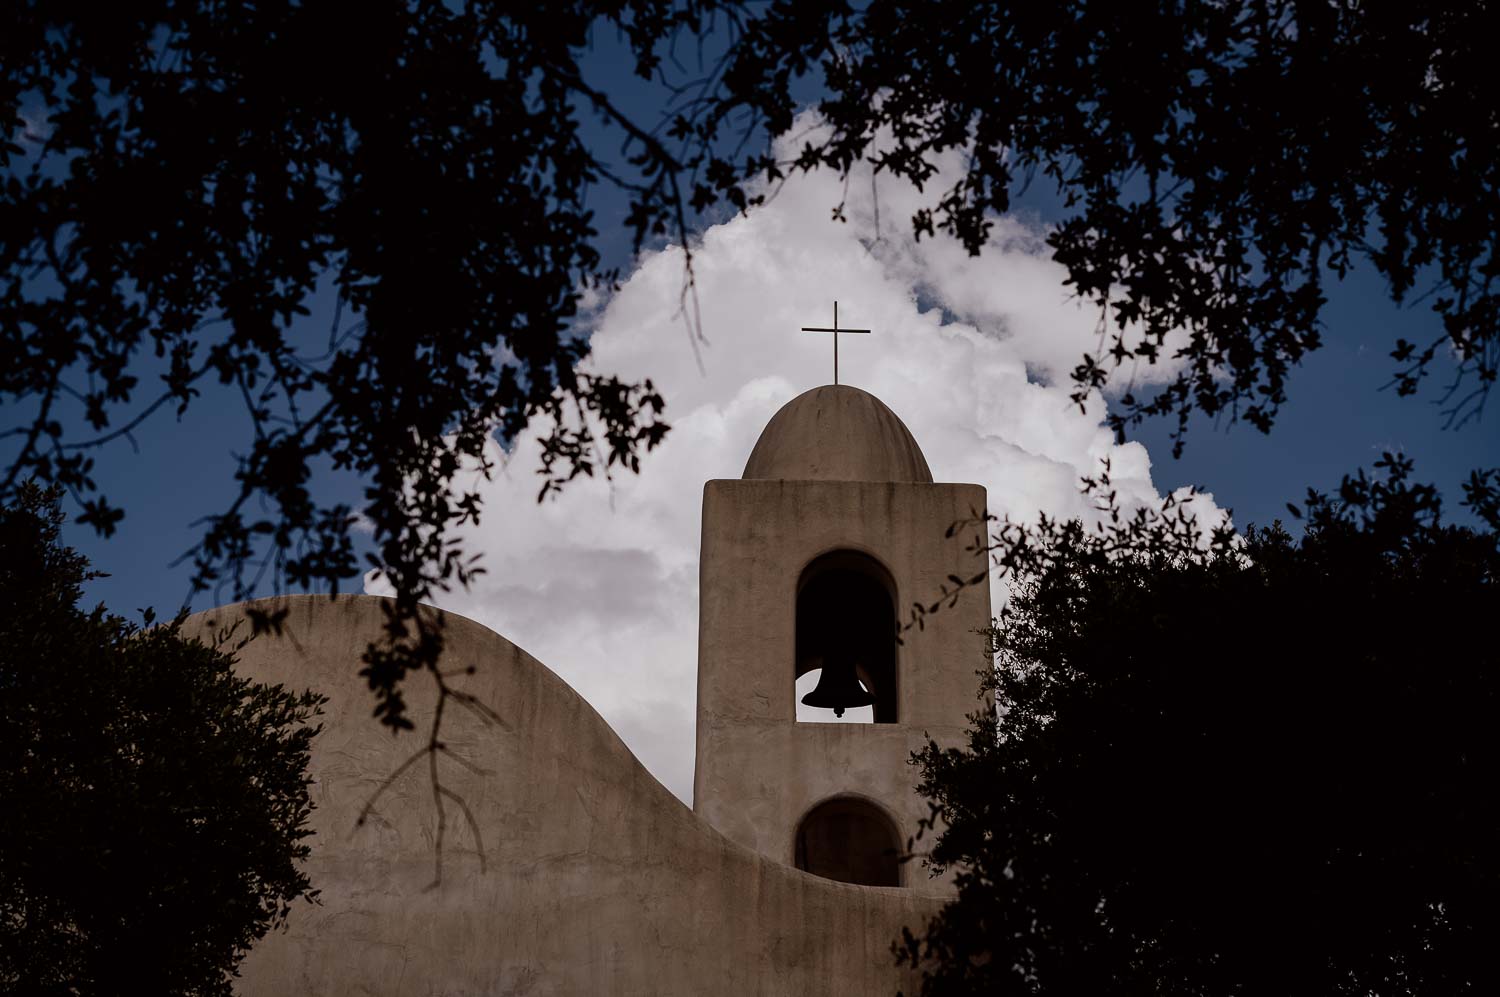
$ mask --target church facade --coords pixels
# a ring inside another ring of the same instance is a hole
[[[927,804],[913,792],[908,757],[928,739],[958,744],[976,699],[980,628],[990,619],[987,580],[963,588],[953,604],[909,627],[909,606],[934,602],[951,576],[969,577],[982,567],[950,524],[984,515],[985,494],[979,485],[935,484],[919,447],[896,415],[868,392],[824,385],[789,402],[766,426],[740,479],[709,481],[704,488],[694,804],[687,809],[647,772],[597,713],[556,675],[500,635],[461,617],[443,613],[446,670],[454,684],[494,711],[496,722],[451,707],[445,714],[440,777],[469,810],[434,796],[426,761],[401,774],[358,821],[373,793],[420,746],[412,736],[396,738],[375,723],[357,661],[384,621],[378,597],[278,596],[259,605],[289,610],[282,634],[256,638],[240,652],[240,670],[260,680],[314,688],[330,698],[313,751],[314,830],[309,871],[322,903],[294,910],[286,931],[270,935],[247,957],[238,991],[247,994],[870,994],[912,990],[916,981],[895,966],[890,947],[904,925],[918,930],[952,889],[906,852]],[[210,640],[243,616],[243,604],[199,614],[184,629]],[[426,683],[408,682],[412,719],[421,731],[436,702]],[[808,722],[818,706],[827,714],[865,716],[865,723]],[[445,850],[434,862],[440,820]]]

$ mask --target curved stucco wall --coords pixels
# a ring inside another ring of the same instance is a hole
[[[916,982],[895,969],[889,946],[904,924],[917,928],[939,905],[904,890],[850,886],[810,876],[728,840],[669,793],[646,771],[596,712],[557,676],[504,638],[469,620],[445,614],[445,671],[477,670],[452,681],[499,713],[500,723],[488,726],[464,709],[449,709],[442,740],[484,772],[442,760],[443,781],[467,801],[479,828],[488,867],[481,872],[475,840],[461,815],[451,806],[441,882],[433,887],[436,811],[425,762],[411,767],[383,796],[366,824],[356,828],[356,816],[382,780],[422,744],[424,725],[436,700],[429,679],[409,678],[406,690],[418,733],[393,736],[372,718],[373,697],[357,674],[361,652],[382,631],[381,599],[362,596],[296,596],[258,601],[259,609],[288,609],[283,634],[258,636],[239,652],[239,671],[261,680],[315,688],[330,698],[312,759],[315,834],[308,870],[323,903],[294,910],[287,931],[268,936],[248,955],[237,990],[244,994],[538,995],[565,994],[891,994]],[[184,632],[211,642],[244,614],[240,604],[190,617]]]

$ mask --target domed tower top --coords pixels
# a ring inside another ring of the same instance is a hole
[[[784,405],[769,421],[753,449],[743,473],[743,479],[817,480],[933,483],[933,478],[922,452],[907,427],[884,403],[868,392],[847,385],[824,385],[805,392]]]

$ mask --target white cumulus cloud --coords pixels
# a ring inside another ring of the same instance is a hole
[[[665,786],[690,801],[693,766],[700,502],[705,480],[739,476],[758,434],[777,409],[800,392],[832,380],[832,346],[827,335],[799,332],[801,325],[829,325],[836,298],[841,325],[873,329],[872,335],[840,337],[840,380],[877,394],[910,427],[938,481],[978,482],[988,489],[989,512],[996,515],[1090,517],[1077,482],[1108,456],[1123,504],[1157,501],[1149,454],[1137,443],[1117,445],[1101,422],[1106,403],[1095,395],[1082,412],[1071,401],[1067,373],[1098,341],[1097,312],[1071,298],[1060,268],[1047,257],[1041,228],[1010,218],[997,219],[991,246],[976,260],[947,238],[912,240],[908,221],[921,195],[889,181],[879,186],[879,233],[868,173],[849,185],[848,223],[831,222],[829,209],[846,196],[843,182],[827,174],[793,178],[766,206],[706,230],[693,256],[704,341],[695,351],[680,313],[684,270],[680,247],[647,254],[596,316],[590,367],[630,378],[651,377],[664,395],[672,429],[663,445],[643,458],[640,474],[573,481],[558,498],[538,504],[536,432],[517,440],[495,479],[482,483],[484,522],[462,537],[468,550],[482,553],[487,571],[470,590],[444,594],[438,604],[499,631],[549,666],[590,701]],[[1211,498],[1198,499],[1199,512],[1214,512]]]

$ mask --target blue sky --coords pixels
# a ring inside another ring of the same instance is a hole
[[[668,786],[681,795],[690,776],[696,585],[696,504],[703,479],[737,475],[761,426],[784,400],[827,379],[827,343],[797,333],[798,325],[825,323],[835,297],[846,321],[876,329],[844,352],[845,381],[877,392],[909,423],[940,480],[977,480],[990,490],[992,512],[1078,514],[1076,480],[1101,452],[1117,454],[1137,502],[1197,484],[1240,525],[1278,519],[1311,486],[1332,490],[1342,475],[1370,465],[1387,449],[1415,457],[1418,477],[1441,486],[1450,520],[1464,522],[1459,485],[1472,468],[1500,465],[1500,439],[1494,411],[1457,430],[1443,428],[1436,381],[1413,399],[1382,389],[1394,368],[1387,354],[1398,335],[1421,342],[1438,331],[1426,307],[1398,309],[1368,266],[1334,286],[1324,316],[1327,343],[1292,374],[1288,403],[1269,437],[1246,425],[1195,424],[1182,459],[1171,458],[1168,423],[1148,423],[1132,437],[1144,446],[1114,450],[1101,433],[1099,408],[1081,417],[1066,404],[1066,368],[1087,344],[1087,325],[1036,244],[1057,207],[1046,191],[1032,191],[1000,227],[1010,242],[993,246],[975,263],[944,241],[911,244],[902,213],[912,194],[882,187],[883,236],[872,249],[858,209],[847,227],[828,221],[838,184],[827,176],[797,181],[747,220],[715,215],[700,228],[706,337],[701,369],[676,310],[681,258],[663,245],[632,259],[621,196],[599,187],[596,208],[601,245],[625,281],[618,299],[591,302],[600,369],[655,378],[666,394],[671,446],[645,464],[641,479],[583,483],[555,504],[535,505],[534,454],[523,441],[486,495],[490,515],[466,540],[492,568],[477,590],[439,600],[515,639],[580,689]],[[193,521],[226,508],[233,496],[234,452],[249,441],[250,426],[237,394],[211,388],[180,421],[164,408],[129,441],[96,452],[96,478],[128,515],[112,539],[70,525],[64,536],[110,576],[90,583],[87,596],[127,615],[146,605],[168,615],[187,598],[191,564],[172,564],[200,534]],[[614,43],[602,38],[589,68],[595,82],[639,114],[649,107],[650,91],[631,79]],[[322,474],[313,484],[319,498],[357,501],[361,483]],[[325,341],[333,302],[319,297],[305,323],[309,345]],[[590,123],[601,148],[618,149],[618,138]],[[203,610],[223,600],[200,592],[191,607]],[[562,619],[557,606],[584,607]]]
[[[1462,482],[1473,467],[1500,465],[1500,438],[1493,409],[1459,429],[1446,428],[1437,403],[1440,371],[1416,397],[1399,398],[1387,385],[1394,367],[1387,353],[1398,334],[1417,341],[1435,333],[1438,324],[1425,306],[1401,308],[1391,302],[1381,279],[1366,265],[1340,284],[1330,284],[1330,301],[1324,312],[1326,343],[1292,374],[1288,400],[1271,435],[1247,425],[1195,421],[1183,458],[1170,458],[1170,423],[1154,420],[1132,432],[1152,453],[1160,484],[1169,488],[1190,483],[1212,490],[1221,505],[1233,508],[1237,524],[1286,519],[1285,503],[1300,500],[1308,485],[1332,490],[1342,474],[1370,465],[1387,449],[1415,457],[1418,477],[1441,486],[1450,522],[1473,522],[1459,504]],[[87,595],[123,612],[150,604],[165,613],[187,598],[190,566],[171,564],[198,536],[190,522],[223,508],[233,497],[234,451],[248,440],[249,424],[236,394],[211,387],[182,420],[162,409],[137,433],[138,451],[125,440],[96,452],[96,478],[128,514],[116,536],[104,541],[85,528],[69,527],[66,538],[111,577],[92,582]],[[355,482],[324,475],[318,480],[319,495],[358,499]],[[624,214],[623,201],[601,188],[599,212],[602,226]],[[628,265],[628,239],[618,227],[603,233],[620,266]],[[199,593],[191,602],[198,609],[217,603],[211,593]],[[1046,220],[1047,216],[1023,200],[1021,214]],[[331,305],[314,301],[313,327]]]
[[[1386,385],[1394,365],[1387,355],[1395,336],[1435,325],[1427,311],[1393,306],[1377,276],[1361,273],[1335,288],[1325,315],[1327,344],[1293,373],[1288,402],[1273,433],[1266,435],[1245,424],[1217,426],[1203,419],[1195,424],[1182,459],[1171,459],[1168,423],[1150,422],[1134,433],[1156,457],[1163,485],[1196,484],[1210,489],[1240,524],[1286,518],[1285,502],[1300,501],[1307,486],[1333,489],[1342,474],[1371,465],[1384,449],[1403,452],[1416,458],[1418,477],[1441,485],[1450,521],[1472,521],[1459,506],[1461,483],[1473,467],[1500,465],[1500,437],[1493,409],[1462,428],[1444,429],[1434,386],[1415,397],[1399,398]],[[213,391],[181,421],[163,410],[138,434],[139,452],[123,441],[96,454],[98,481],[129,511],[116,537],[102,541],[88,529],[69,526],[66,538],[112,577],[91,583],[88,596],[123,612],[150,604],[165,612],[188,596],[189,565],[170,567],[170,561],[190,547],[197,533],[188,521],[216,511],[232,499],[233,451],[246,441],[249,427],[237,396]],[[210,595],[200,593],[192,603],[200,609],[214,604]],[[321,495],[339,484],[325,475]]]
[[[1383,387],[1394,368],[1387,355],[1398,333],[1419,342],[1439,329],[1425,305],[1401,309],[1391,303],[1382,280],[1366,265],[1332,288],[1325,314],[1326,345],[1293,374],[1288,403],[1273,434],[1266,436],[1248,426],[1197,421],[1182,460],[1169,459],[1168,424],[1159,420],[1134,431],[1156,458],[1163,484],[1197,484],[1213,491],[1242,524],[1284,517],[1285,502],[1299,499],[1308,485],[1332,488],[1342,474],[1372,463],[1383,450],[1398,450],[1416,457],[1419,476],[1441,485],[1453,521],[1468,521],[1458,504],[1460,483],[1472,467],[1500,464],[1500,437],[1493,413],[1457,430],[1444,429],[1434,384],[1420,396],[1402,399]],[[101,542],[89,530],[69,529],[68,538],[112,577],[92,583],[89,595],[124,610],[149,604],[165,611],[187,596],[188,565],[171,567],[171,561],[191,546],[197,532],[186,523],[220,508],[232,497],[233,449],[247,438],[248,424],[236,396],[212,391],[180,421],[162,410],[137,434],[138,452],[125,442],[97,452],[97,478],[129,513],[117,537]],[[593,79],[631,113],[648,119],[660,92],[635,78],[612,36],[599,34],[589,66]],[[595,191],[601,245],[610,264],[628,269],[630,244],[623,222],[627,203],[617,192],[602,186]],[[1055,221],[1060,206],[1039,183],[1017,200],[1021,216]],[[355,484],[322,477],[319,494],[358,498]],[[585,113],[584,120],[602,148],[617,147],[618,138]],[[316,340],[332,302],[314,301],[309,335]],[[201,608],[213,602],[212,594],[199,594],[192,603]],[[682,56],[689,74],[698,69],[689,51]]]

